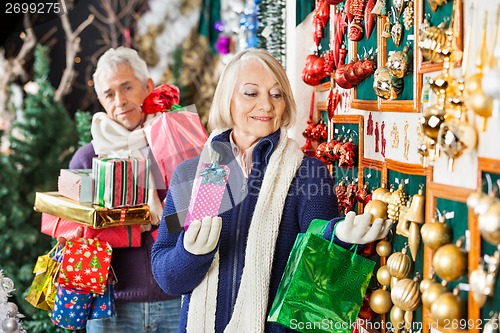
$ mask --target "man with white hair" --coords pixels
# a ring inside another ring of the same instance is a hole
[[[143,128],[154,119],[157,115],[143,113],[140,108],[144,100],[154,88],[154,83],[149,75],[146,63],[135,50],[123,47],[106,51],[98,61],[96,70],[93,76],[95,90],[105,113],[100,112],[95,114],[92,121],[92,142],[78,149],[70,162],[70,169],[91,169],[93,156],[121,156],[148,157],[149,151]],[[178,328],[180,308],[180,297],[166,294],[160,288],[153,277],[151,270],[151,249],[154,242],[150,225],[142,231],[141,248],[113,248],[112,265],[118,281],[115,285],[116,316],[106,320],[88,320],[87,333],[156,332],[160,333],[177,332]],[[152,214],[154,230],[162,212],[162,201],[166,194],[166,188],[151,191],[148,202]]]

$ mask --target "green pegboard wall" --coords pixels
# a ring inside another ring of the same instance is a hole
[[[376,54],[373,53],[377,50],[377,25],[375,24],[373,31],[369,39],[366,38],[366,34],[362,40],[357,43],[357,53],[358,59],[362,59],[365,55],[365,49],[367,53],[371,50],[374,57],[376,61]],[[377,96],[373,89],[374,75],[372,74],[367,78],[357,85],[356,90],[356,99],[363,100],[377,100]]]
[[[500,282],[497,274],[497,276],[495,287],[494,296],[489,298],[481,310],[481,319],[490,319],[492,311],[500,311]],[[487,172],[482,172],[482,190],[485,194],[489,192],[490,188],[493,184],[500,184],[500,174],[498,174]],[[487,242],[483,239],[481,239],[481,255],[487,255],[492,256],[496,249],[493,245]],[[500,195],[496,195],[500,198]]]

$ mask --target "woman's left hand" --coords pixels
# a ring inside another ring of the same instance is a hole
[[[383,221],[380,217],[374,220],[373,224],[371,224],[372,215],[368,213],[357,215],[353,211],[347,213],[344,221],[338,222],[338,225],[335,230],[335,235],[343,242],[354,244],[366,244],[386,237],[392,226],[392,220]]]

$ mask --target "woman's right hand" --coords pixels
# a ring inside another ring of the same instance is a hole
[[[216,248],[219,238],[222,226],[222,221],[221,217],[205,217],[202,221],[194,220],[189,226],[187,230],[184,234],[184,241],[183,239],[184,248],[189,252],[196,255],[202,255],[210,253]]]

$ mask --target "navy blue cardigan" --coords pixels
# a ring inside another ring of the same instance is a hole
[[[226,190],[220,212],[223,224],[218,247],[220,258],[220,265],[215,330],[222,333],[230,319],[238,292],[244,265],[246,241],[250,225],[266,168],[279,139],[280,130],[262,139],[253,150],[252,167],[248,180],[243,177],[241,169],[236,163],[230,148],[229,138],[230,130],[213,138],[212,145],[221,155],[221,163],[230,166],[229,185]],[[325,237],[331,236],[331,229],[339,217],[333,181],[325,165],[321,161],[305,156],[288,192],[277,239],[270,282],[268,310],[272,303],[293,245],[297,235],[306,231],[311,221],[316,218],[329,220],[333,219],[325,233]],[[153,273],[160,287],[168,294],[186,294],[182,307],[179,332],[185,332],[191,291],[200,283],[211,265],[215,251],[205,255],[193,255],[185,250],[183,244],[184,231],[170,234],[162,218],[157,239],[153,247],[152,254]],[[194,176],[197,168],[198,157],[186,161],[179,165],[173,175],[165,205],[164,217],[188,208]],[[265,332],[293,332],[275,324],[266,323]],[[347,246],[335,238],[336,243]]]

